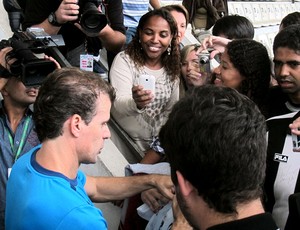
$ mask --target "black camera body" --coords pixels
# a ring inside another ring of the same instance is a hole
[[[102,7],[103,5],[103,1],[101,0],[79,0],[78,4],[80,8],[79,11],[79,21],[81,26],[86,32],[91,33],[99,33],[107,24],[107,20],[106,15],[98,10],[98,7]]]
[[[15,32],[13,36],[7,40],[0,40],[0,49],[7,47],[11,47],[14,49],[6,55],[8,59],[16,58],[17,59],[14,63],[10,65],[10,71],[13,76],[19,77],[25,86],[35,86],[40,85],[49,73],[53,72],[56,68],[55,63],[51,61],[43,59],[39,59],[34,53],[44,53],[47,48],[49,43],[45,42],[41,40],[36,40],[31,38],[24,32]]]

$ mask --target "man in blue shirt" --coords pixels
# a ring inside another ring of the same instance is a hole
[[[37,134],[42,145],[36,147],[16,162],[13,168],[7,184],[6,222],[6,229],[103,229],[107,229],[107,224],[100,210],[95,207],[92,202],[102,202],[114,200],[120,200],[148,189],[156,187],[171,200],[173,196],[172,190],[173,186],[169,177],[160,175],[153,175],[130,177],[93,177],[85,175],[78,169],[81,163],[95,163],[98,155],[104,146],[104,141],[110,137],[110,132],[107,123],[110,118],[110,109],[115,97],[115,93],[113,87],[93,72],[82,71],[77,68],[63,68],[50,74],[39,89],[39,95],[34,105],[33,119],[35,123]]]
[[[7,62],[6,56],[13,48],[7,47],[0,50],[0,63],[1,67],[0,80],[0,89],[3,99],[0,104],[0,183],[0,229],[4,229],[5,206],[6,186],[7,180],[11,169],[13,165],[19,158],[21,156],[39,143],[37,136],[34,130],[34,124],[32,120],[32,112],[29,107],[35,100],[38,93],[38,88],[26,88],[19,78],[12,76],[6,67],[10,65],[14,60]]]

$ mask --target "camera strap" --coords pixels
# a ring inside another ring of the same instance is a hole
[[[25,122],[21,138],[18,148],[14,148],[14,139],[11,134],[7,127],[6,128],[6,129],[8,136],[11,148],[12,151],[14,156],[15,156],[15,160],[14,161],[16,162],[24,146],[25,142],[26,135],[28,131],[29,124],[31,119],[31,116],[27,116],[25,120]]]

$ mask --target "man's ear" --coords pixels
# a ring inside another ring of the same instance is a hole
[[[183,196],[187,196],[190,195],[193,190],[195,190],[194,186],[186,179],[184,177],[181,173],[180,171],[176,171],[177,178],[178,182],[178,184],[180,191]]]
[[[3,82],[2,84],[2,79],[5,79],[3,78],[0,79],[1,83],[0,81],[0,86],[2,86],[2,90],[1,88],[0,93],[3,95],[8,95],[7,90],[6,92],[6,88],[5,85],[6,87],[6,82]],[[7,80],[6,78],[5,80]]]
[[[82,128],[82,123],[83,121],[80,115],[76,114],[75,114],[71,117],[70,118],[70,130],[72,134],[76,137],[78,137]]]

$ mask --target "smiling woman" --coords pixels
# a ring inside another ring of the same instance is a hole
[[[179,52],[177,42],[177,25],[171,14],[166,9],[159,9],[148,12],[140,19],[136,35],[125,50],[117,55],[110,71],[110,80],[112,84],[116,89],[117,98],[112,108],[112,113],[113,117],[117,122],[129,135],[138,146],[142,152],[147,151],[153,138],[157,136],[161,126],[166,122],[169,113],[172,107],[179,97],[179,75],[180,71]],[[140,82],[140,76],[153,76],[155,80],[155,92],[144,89]]]
[[[221,62],[220,66],[214,69],[213,84],[223,85],[237,90],[241,93],[247,96],[257,104],[263,114],[267,116],[266,111],[267,113],[266,103],[268,91],[270,84],[271,69],[270,62],[267,50],[265,46],[258,42],[250,39],[239,39],[229,42],[225,50],[225,51],[221,56]]]

